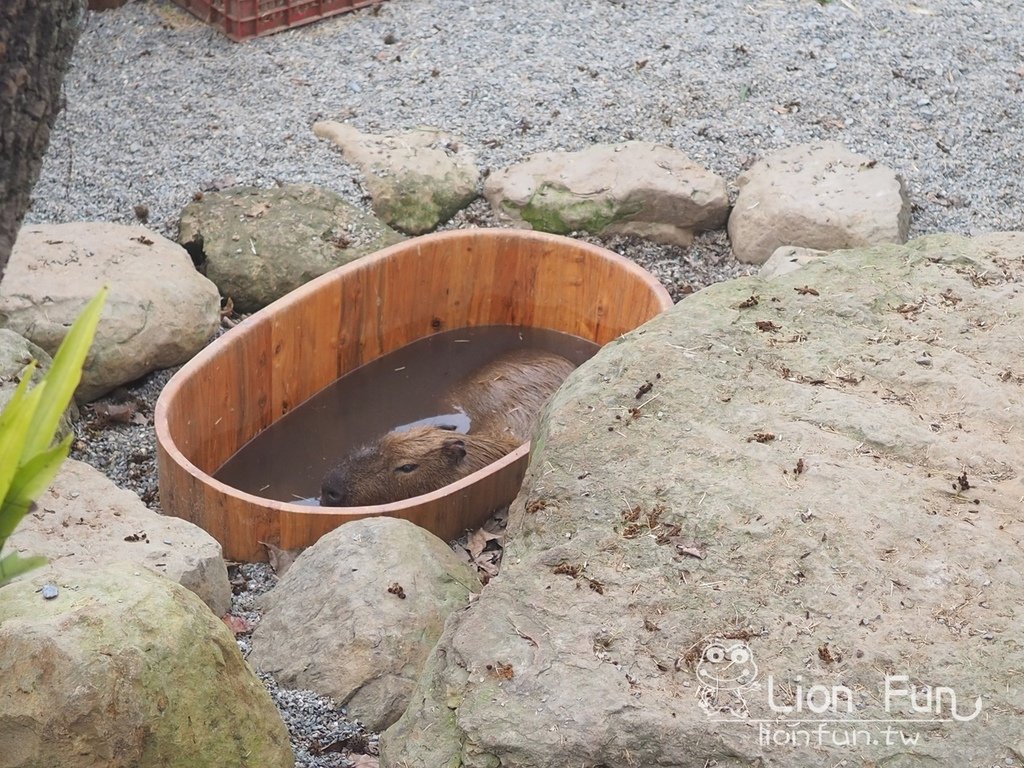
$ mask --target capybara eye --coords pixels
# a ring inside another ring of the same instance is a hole
[[[410,473],[416,470],[419,465],[414,463],[409,463],[397,467],[395,471],[405,473]]]

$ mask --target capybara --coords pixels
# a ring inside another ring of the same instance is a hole
[[[512,438],[482,434],[461,434],[437,427],[423,426],[411,429],[386,433],[376,444],[358,449],[326,475],[323,479],[320,506],[368,506],[406,499],[440,488],[484,467],[515,449],[521,442]]]
[[[366,506],[397,501],[433,491],[468,475],[505,455],[529,439],[538,416],[544,404],[574,368],[571,362],[556,354],[535,350],[517,350],[500,356],[456,383],[446,395],[441,406],[444,412],[464,413],[471,419],[468,435],[438,426],[422,426],[389,432],[375,443],[358,449],[326,474],[323,480],[320,500],[321,506]]]

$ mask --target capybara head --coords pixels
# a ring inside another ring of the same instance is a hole
[[[517,447],[517,442],[512,438],[457,433],[433,425],[386,433],[377,443],[358,449],[325,475],[323,480],[320,501],[321,506],[368,506],[402,500],[433,491],[481,469]]]

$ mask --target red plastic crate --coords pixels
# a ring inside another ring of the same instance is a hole
[[[375,4],[382,0],[172,0],[177,4],[202,20],[219,28],[232,40],[241,41],[308,23],[340,13]]]

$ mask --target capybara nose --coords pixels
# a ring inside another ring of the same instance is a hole
[[[320,498],[320,506],[329,507],[341,507],[346,506],[347,496],[344,491],[332,489],[323,489]]]

